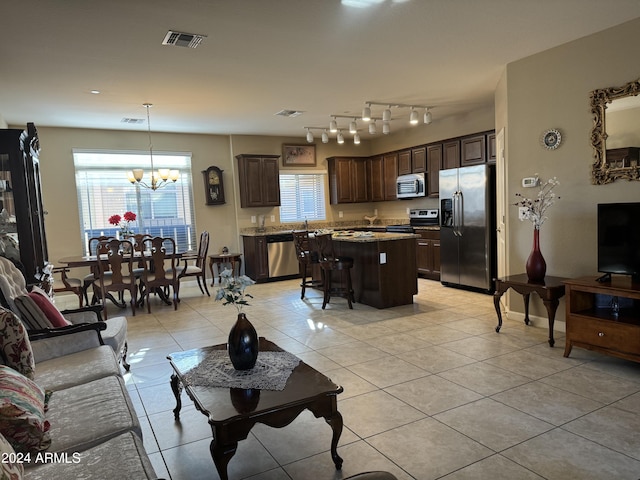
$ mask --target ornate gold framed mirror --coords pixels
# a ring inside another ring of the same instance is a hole
[[[590,93],[590,102],[594,125],[591,134],[591,143],[594,150],[594,156],[595,160],[592,167],[592,183],[597,185],[610,183],[618,179],[635,180],[640,180],[640,129],[635,119],[640,119],[640,79],[621,86],[595,90]]]

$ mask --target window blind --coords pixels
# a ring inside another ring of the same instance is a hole
[[[326,220],[325,204],[324,183],[322,174],[280,174],[279,178],[280,182],[280,193],[281,197],[280,216],[280,222],[301,222],[305,220]]]
[[[177,181],[154,191],[129,182],[126,173],[133,168],[143,168],[145,173],[143,181],[150,182],[150,165],[149,152],[129,152],[86,150],[73,150],[83,250],[88,253],[88,239],[102,235],[117,236],[120,232],[119,227],[109,224],[108,218],[116,214],[121,216],[129,210],[137,215],[136,221],[131,223],[131,229],[136,233],[144,233],[154,236],[170,237],[174,239],[179,251],[193,250],[197,248],[191,169],[191,153],[175,153],[153,152],[154,168],[171,168],[180,170],[180,176]]]

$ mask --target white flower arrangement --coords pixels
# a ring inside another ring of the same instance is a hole
[[[244,305],[250,305],[246,299],[247,298],[253,298],[253,296],[245,292],[245,288],[255,283],[255,281],[245,275],[234,277],[233,273],[230,269],[226,268],[220,273],[221,281],[221,285],[216,294],[215,301],[223,300],[223,305],[233,304],[240,314]]]
[[[516,193],[516,196],[522,198],[513,205],[526,208],[521,221],[525,219],[530,220],[533,224],[535,229],[539,230],[541,226],[547,218],[545,215],[546,211],[555,203],[555,198],[559,199],[552,190],[560,183],[556,177],[551,178],[546,181],[542,181],[536,173],[535,175],[536,183],[538,187],[538,193],[536,198],[532,199],[525,197],[520,193]]]

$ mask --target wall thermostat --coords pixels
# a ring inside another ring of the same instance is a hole
[[[538,185],[538,178],[536,177],[527,177],[522,179],[522,187],[526,188],[530,188],[535,187]]]

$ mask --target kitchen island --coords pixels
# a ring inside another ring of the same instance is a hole
[[[381,309],[413,303],[413,295],[417,294],[416,238],[420,238],[417,234],[362,232],[338,232],[333,236],[335,253],[339,256],[347,256],[353,258],[354,266],[351,272],[353,288],[356,302]]]

